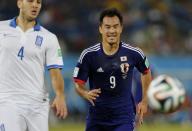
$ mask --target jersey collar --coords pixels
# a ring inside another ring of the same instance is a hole
[[[34,27],[33,26],[34,30],[35,31],[40,31],[41,30],[40,23],[39,24],[38,20],[36,20],[36,23]],[[17,24],[16,21],[16,17],[15,17],[11,20],[10,25],[11,27],[16,28]]]
[[[113,55],[107,55],[104,51],[102,43],[101,44],[101,50],[104,55],[109,58],[116,57],[114,56],[118,55],[119,52],[122,45],[122,41],[120,41],[118,51],[117,49],[117,53],[116,51]]]

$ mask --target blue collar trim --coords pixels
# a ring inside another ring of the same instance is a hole
[[[17,24],[16,21],[16,17],[15,17],[11,20],[10,25],[11,27],[16,28]]]
[[[36,25],[34,27],[34,31],[40,31],[41,30],[40,23],[39,24],[38,20],[36,20]]]
[[[39,24],[38,20],[36,20],[36,23],[34,27],[34,31],[40,31],[41,29],[40,22]],[[15,17],[11,20],[10,25],[11,27],[16,28],[17,24],[16,21],[16,17]]]

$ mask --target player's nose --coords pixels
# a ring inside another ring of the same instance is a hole
[[[115,29],[114,28],[110,28],[109,32],[112,33],[116,32],[115,31]]]
[[[37,1],[33,1],[32,6],[34,8],[38,8],[39,5]]]

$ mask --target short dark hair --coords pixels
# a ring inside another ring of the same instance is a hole
[[[109,17],[117,16],[119,18],[121,26],[123,23],[123,18],[120,12],[118,12],[120,11],[115,8],[108,8],[110,9],[106,9],[101,12],[99,20],[100,23],[99,24],[101,25],[103,21],[104,17],[108,16]]]

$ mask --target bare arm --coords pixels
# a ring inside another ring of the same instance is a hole
[[[152,78],[151,77],[151,71],[149,70],[146,74],[142,74],[141,76],[142,88],[143,94],[142,92],[143,96],[142,100],[138,105],[137,111],[139,118],[139,123],[142,124],[143,122],[143,116],[146,112],[147,113],[148,102],[147,101],[147,91],[150,84]]]
[[[147,103],[147,91],[152,79],[151,76],[151,71],[149,70],[147,74],[142,74],[141,76],[142,88],[143,92],[143,96],[142,101]]]
[[[82,97],[87,100],[94,106],[95,104],[94,103],[94,99],[95,101],[98,96],[99,98],[99,94],[101,93],[101,90],[99,89],[87,90],[85,86],[85,84],[75,83],[75,87],[77,88],[75,88],[77,93]]]
[[[56,95],[52,104],[51,107],[55,109],[56,111],[56,115],[60,118],[65,118],[67,115],[67,109],[65,101],[64,90],[64,82],[60,69],[51,69],[49,70],[50,72],[51,80],[53,89],[54,89]]]

